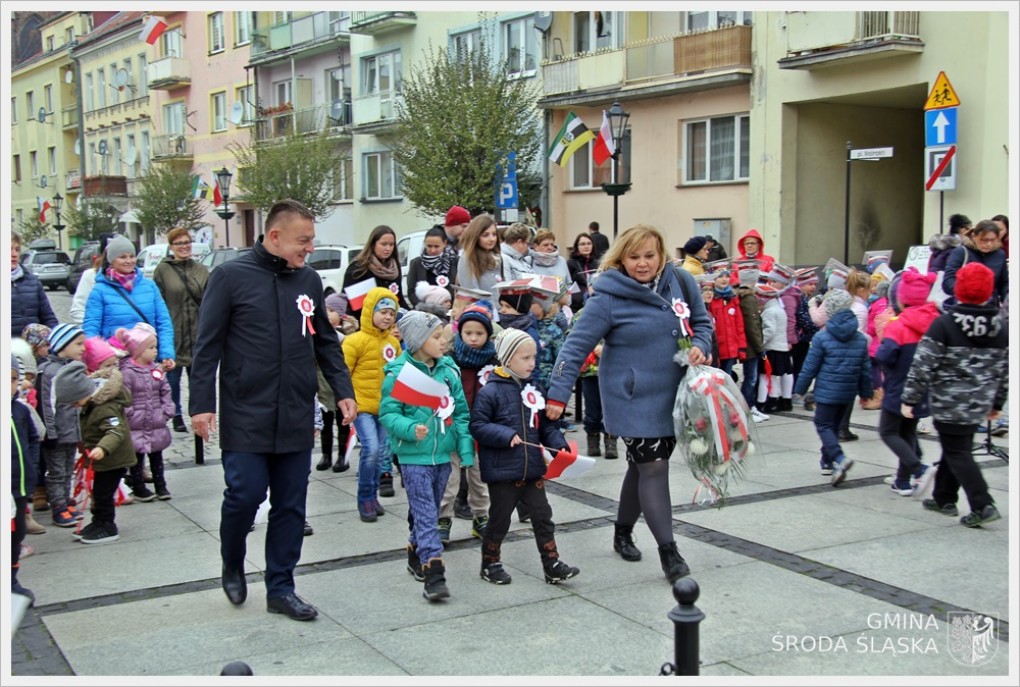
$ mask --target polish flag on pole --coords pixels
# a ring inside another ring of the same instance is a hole
[[[214,177],[213,188],[213,205],[219,207],[223,202],[223,197],[219,185],[218,179]]]
[[[155,15],[149,15],[138,38],[150,45],[154,45],[161,35],[168,29],[168,25],[162,18]]]
[[[361,310],[364,300],[368,292],[377,285],[374,276],[363,281],[353,284],[344,289],[344,293],[346,294],[351,310]]]
[[[580,476],[586,473],[595,466],[595,459],[587,456],[578,455],[576,442],[568,442],[570,450],[559,450],[554,457],[551,450],[545,449],[547,460],[546,479],[570,478]]]
[[[449,403],[450,390],[444,382],[436,380],[420,370],[414,364],[406,363],[399,372],[392,390],[392,397],[403,403],[410,405],[430,407],[433,411],[439,411],[444,405]]]
[[[46,223],[45,215],[46,211],[52,207],[48,200],[42,197],[37,196],[37,203],[39,211],[39,223]]]
[[[615,152],[615,147],[610,124],[605,110],[603,112],[603,120],[597,137],[593,147],[593,159],[596,165],[601,165],[607,160],[611,158]]]

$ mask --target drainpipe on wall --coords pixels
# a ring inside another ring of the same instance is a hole
[[[85,135],[82,80],[83,76],[79,59],[72,53],[78,45],[77,39],[70,44],[69,55],[75,66],[75,79],[77,103],[78,129],[79,165],[80,183],[79,198],[84,200],[86,186],[85,182],[86,172],[86,154]]]
[[[550,161],[544,152],[542,155],[542,180],[540,205],[542,213],[543,226],[548,226],[551,218],[551,214],[549,188],[549,169]],[[543,142],[541,150],[545,151],[548,145],[550,126],[552,114],[551,110],[544,110],[543,125]]]

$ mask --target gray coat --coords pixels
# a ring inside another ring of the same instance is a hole
[[[68,404],[59,404],[54,402],[52,385],[54,378],[61,368],[72,361],[52,353],[38,366],[38,374],[35,382],[39,398],[39,410],[46,427],[46,440],[55,440],[62,444],[77,444],[81,439],[78,408]]]
[[[550,380],[549,399],[565,404],[571,396],[576,379],[587,356],[603,338],[604,345],[599,367],[600,389],[606,433],[635,438],[671,437],[675,434],[672,412],[677,391],[686,369],[673,362],[681,332],[679,320],[673,309],[674,298],[686,301],[690,311],[689,322],[694,332],[693,344],[709,355],[711,349],[712,325],[696,283],[691,275],[673,266],[667,266],[655,290],[639,283],[619,269],[609,269],[599,274],[593,285],[594,294],[585,305],[584,316],[577,319],[558,356]]]

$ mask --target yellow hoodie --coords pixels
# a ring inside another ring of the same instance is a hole
[[[365,298],[361,315],[361,329],[345,338],[342,344],[343,353],[350,372],[359,413],[378,415],[381,398],[381,389],[384,378],[384,366],[401,354],[402,350],[400,343],[390,331],[382,331],[372,323],[376,304],[383,298],[390,298],[396,302],[397,298],[388,288],[376,287],[369,291]]]

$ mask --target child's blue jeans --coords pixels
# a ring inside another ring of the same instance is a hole
[[[376,415],[365,413],[359,413],[353,422],[361,448],[358,472],[358,501],[377,499],[381,472],[381,464],[390,454],[390,450],[386,431]]]
[[[409,542],[423,564],[427,564],[431,559],[442,557],[443,547],[438,534],[438,524],[439,510],[452,468],[450,462],[434,465],[401,465],[409,509],[408,519],[410,531]]]
[[[846,408],[845,404],[834,405],[816,402],[814,421],[817,433],[822,443],[822,463],[827,464],[834,464],[843,462],[844,454],[838,439],[838,432],[843,414]]]

